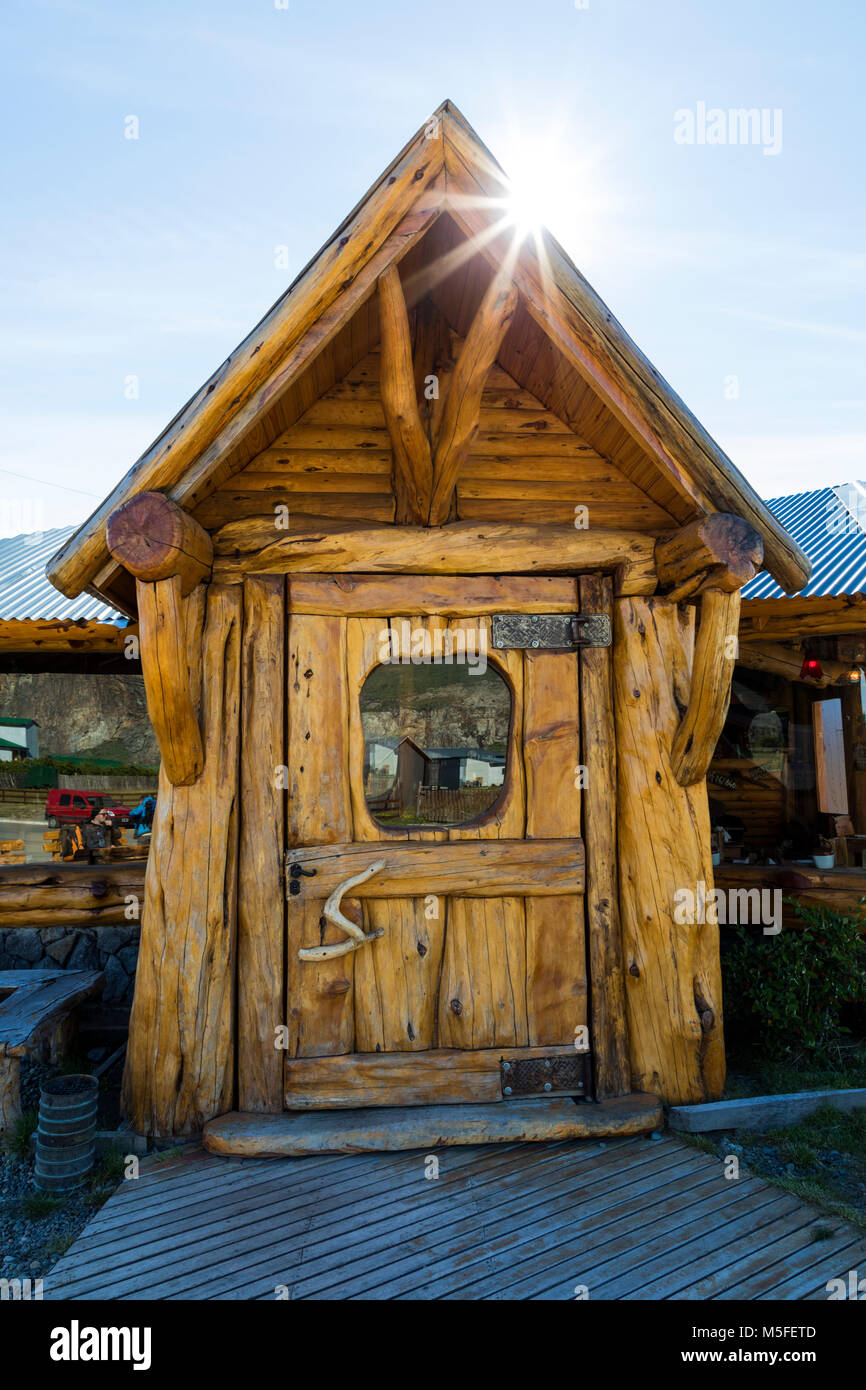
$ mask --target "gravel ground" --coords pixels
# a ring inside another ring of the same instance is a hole
[[[119,1179],[115,1164],[105,1160],[98,1161],[85,1186],[80,1190],[53,1200],[44,1212],[27,1208],[37,1193],[33,1180],[34,1158],[23,1159],[0,1149],[0,1278],[19,1279],[44,1277],[81,1232],[88,1221],[117,1187]],[[56,1068],[32,1064],[22,1067],[22,1108],[37,1111],[39,1089],[42,1079],[56,1074]],[[111,1089],[100,1094],[100,1111],[116,1109]]]

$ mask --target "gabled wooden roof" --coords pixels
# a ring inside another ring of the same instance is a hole
[[[502,211],[508,190],[502,170],[454,105],[447,100],[417,133],[265,317],[178,414],[91,517],[54,556],[47,570],[52,583],[71,597],[85,589],[130,607],[125,576],[108,554],[105,527],[110,514],[141,491],[160,491],[192,510],[266,446],[319,395],[375,345],[378,335],[375,287],[386,268],[403,262],[401,273],[420,295],[440,296],[440,305],[459,332],[466,309],[454,292],[454,269],[470,257],[501,276],[504,267],[518,293],[513,332],[507,334],[497,358],[508,373],[569,425],[604,449],[623,471],[679,523],[713,511],[738,513],[763,536],[766,568],[787,592],[800,589],[809,576],[809,561],[750,486],[621,327],[552,237],[529,238],[518,245]],[[465,289],[470,302],[484,293],[484,283]],[[534,336],[531,353],[520,348]]]

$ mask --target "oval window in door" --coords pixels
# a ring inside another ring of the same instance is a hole
[[[509,685],[494,667],[428,663],[424,664],[389,664],[375,667],[360,690],[360,709],[365,741],[363,774],[366,803],[374,820],[384,828],[453,826],[471,822],[489,810],[501,795],[505,778],[512,699]]]

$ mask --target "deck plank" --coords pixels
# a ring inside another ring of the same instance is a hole
[[[45,1299],[274,1299],[280,1287],[293,1299],[572,1300],[577,1284],[587,1284],[592,1299],[826,1299],[826,1280],[866,1266],[866,1234],[745,1172],[738,1182],[727,1181],[720,1162],[670,1136],[651,1141],[642,1137],[458,1147],[438,1150],[439,1178],[426,1178],[424,1150],[285,1158],[222,1158],[193,1145],[161,1162],[143,1161],[139,1178],[127,1182],[107,1202],[45,1279]],[[833,1229],[829,1240],[813,1239],[819,1224]]]

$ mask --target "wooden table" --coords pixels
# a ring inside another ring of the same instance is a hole
[[[78,1004],[100,992],[104,985],[104,975],[99,972],[53,970],[0,970],[0,1134],[21,1115],[20,1090],[20,1060],[29,1056],[44,1042],[54,1041],[54,1055],[51,1060],[58,1060],[66,1040],[63,1031],[72,1011]]]

